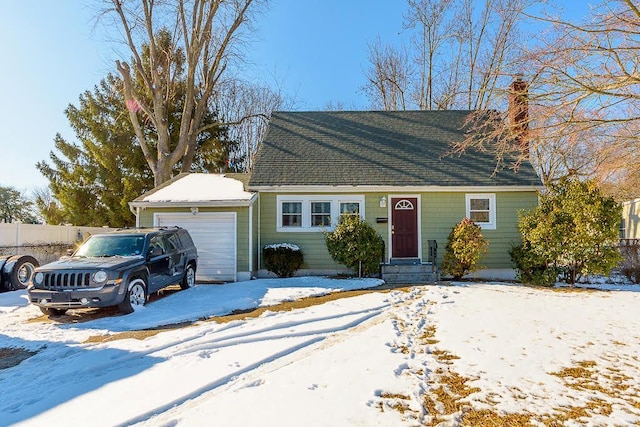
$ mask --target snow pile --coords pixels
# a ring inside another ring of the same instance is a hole
[[[165,187],[159,189],[149,195],[141,199],[146,202],[198,202],[240,200],[249,200],[253,197],[253,193],[244,191],[243,182],[218,174],[193,173],[184,176],[171,183]]]
[[[293,251],[298,251],[301,249],[297,245],[289,243],[275,243],[277,244],[273,244],[265,245],[264,248],[267,249],[278,249],[282,248],[289,249]]]

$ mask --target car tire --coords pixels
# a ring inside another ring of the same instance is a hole
[[[56,316],[65,314],[67,310],[65,309],[60,309],[48,307],[39,307],[43,314],[48,315],[52,315]]]
[[[188,289],[194,287],[196,283],[195,276],[195,269],[193,265],[194,264],[188,264],[185,271],[183,279],[180,284],[181,289]]]
[[[147,302],[147,286],[144,279],[138,277],[133,279],[132,279],[128,286],[128,290],[123,301],[118,306],[119,311],[124,314],[129,314],[141,307]]]
[[[15,290],[24,289],[28,286],[34,271],[39,265],[38,261],[34,257],[27,255],[18,255],[8,258],[3,269],[5,276],[8,290]]]

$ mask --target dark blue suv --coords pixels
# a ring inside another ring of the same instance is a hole
[[[197,250],[187,230],[177,227],[161,227],[157,228],[127,229],[91,236],[70,256],[35,269],[28,290],[30,302],[40,307],[44,314],[62,315],[70,308],[117,306],[121,312],[127,314],[146,303],[148,295],[170,285],[178,283],[184,289],[194,286],[197,264]]]

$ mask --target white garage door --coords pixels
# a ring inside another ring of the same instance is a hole
[[[236,281],[236,212],[201,212],[196,215],[188,213],[157,213],[154,217],[155,224],[159,226],[179,226],[189,231],[198,250],[197,280],[213,280]]]

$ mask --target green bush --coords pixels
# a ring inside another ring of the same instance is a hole
[[[333,260],[346,266],[354,271],[358,272],[360,277],[365,276],[374,275],[379,272],[379,264],[381,259],[384,246],[384,242],[381,236],[363,219],[356,215],[346,215],[341,217],[340,221],[333,232],[325,232],[325,238],[327,249]]]
[[[525,244],[513,245],[509,252],[513,265],[516,271],[516,279],[523,283],[538,286],[552,286],[555,284],[559,271],[549,260],[545,260],[535,253]]]
[[[304,260],[303,254],[299,247],[293,244],[285,243],[280,243],[263,246],[263,261],[265,268],[269,271],[274,273],[279,277],[293,277],[303,264]]]
[[[464,218],[461,222],[456,225],[449,234],[442,265],[442,272],[446,275],[451,275],[456,280],[458,280],[467,274],[477,270],[479,268],[478,263],[480,259],[487,251],[488,243],[484,238],[481,232],[481,227],[477,225],[470,219]]]
[[[594,180],[581,181],[575,177],[567,177],[552,185],[540,196],[538,205],[533,211],[520,216],[518,227],[527,251],[531,251],[535,259],[549,260],[546,265],[553,264],[566,282],[572,285],[582,276],[590,274],[607,274],[618,263],[620,255],[616,246],[618,242],[618,229],[621,216],[621,207],[613,198],[605,196]]]

